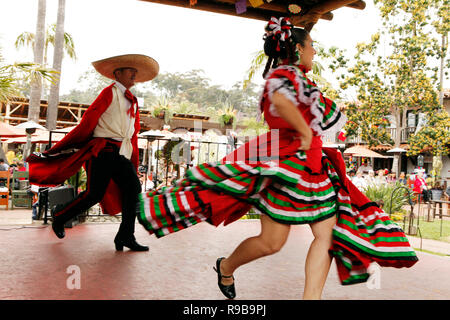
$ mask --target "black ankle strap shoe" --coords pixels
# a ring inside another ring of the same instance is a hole
[[[222,257],[217,259],[216,263],[216,267],[212,268],[217,272],[218,276],[218,285],[221,292],[229,299],[234,299],[236,295],[234,282],[230,285],[224,285],[221,283],[221,279],[224,278],[230,278],[234,279],[233,275],[227,276],[221,274],[220,268],[220,264],[223,259],[226,257]]]

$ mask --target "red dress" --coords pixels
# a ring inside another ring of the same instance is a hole
[[[186,176],[173,187],[167,187],[142,195],[141,212],[138,216],[139,221],[150,233],[160,237],[186,228],[202,221],[206,221],[216,226],[222,223],[226,225],[236,220],[253,208],[280,223],[291,224],[313,223],[338,215],[337,223],[333,230],[333,244],[329,252],[336,258],[341,284],[349,284],[367,281],[369,275],[367,269],[373,261],[383,266],[410,267],[418,260],[401,228],[390,220],[386,213],[359,191],[346,176],[346,169],[341,153],[334,149],[322,147],[321,134],[339,131],[346,119],[333,102],[322,95],[314,83],[307,78],[303,67],[283,65],[273,70],[268,77],[261,101],[261,107],[270,130],[232,152],[218,163],[204,163],[187,171]],[[310,150],[299,152],[300,141],[297,134],[287,122],[277,115],[271,101],[272,94],[278,91],[296,104],[313,131],[314,135]]]

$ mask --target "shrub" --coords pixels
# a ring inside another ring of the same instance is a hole
[[[403,189],[395,191],[395,192],[392,198],[392,208],[391,205],[391,197],[393,192],[400,184],[399,183],[395,184],[369,185],[364,194],[372,201],[376,202],[381,200],[384,204],[382,209],[388,214],[393,213],[403,212],[405,211],[401,208],[408,203],[408,196],[405,190]]]

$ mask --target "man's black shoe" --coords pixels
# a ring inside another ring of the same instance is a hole
[[[119,251],[123,251],[123,247],[127,247],[128,248],[132,251],[149,251],[149,247],[138,244],[135,239],[124,240],[120,238],[116,237],[114,241],[116,250]]]
[[[65,237],[65,234],[64,225],[58,223],[54,221],[52,223],[52,228],[56,236],[61,239]]]
[[[56,206],[52,208],[51,212],[52,220],[52,229],[57,237],[61,239],[65,237],[65,235],[64,224],[62,223],[57,222],[56,219],[55,215],[62,207],[62,205],[56,205]]]

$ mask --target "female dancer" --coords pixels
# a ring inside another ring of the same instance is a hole
[[[143,196],[139,220],[148,231],[159,237],[188,227],[205,220],[216,226],[223,222],[227,225],[245,214],[252,206],[261,212],[261,233],[242,242],[229,257],[217,259],[215,269],[218,275],[218,287],[227,298],[234,298],[236,293],[232,274],[237,268],[258,258],[272,254],[280,250],[286,242],[292,224],[310,224],[314,238],[306,258],[304,299],[320,299],[333,256],[336,258],[341,284],[349,284],[367,281],[369,276],[367,270],[372,261],[384,266],[410,267],[418,260],[402,230],[374,203],[364,196],[346,177],[345,164],[340,153],[333,149],[322,148],[321,134],[338,131],[345,123],[345,117],[331,100],[323,97],[316,85],[307,78],[306,74],[311,68],[315,52],[310,34],[300,28],[293,28],[287,18],[272,18],[266,28],[264,51],[269,58],[264,74],[266,81],[260,107],[271,130],[236,150],[217,163],[206,163],[190,169],[183,180],[178,181],[176,186],[151,192]]]

